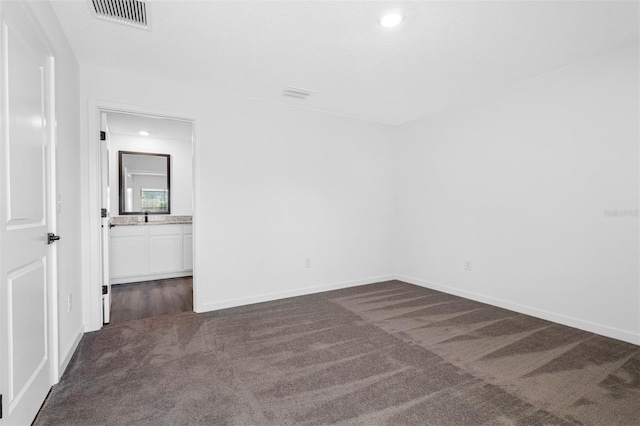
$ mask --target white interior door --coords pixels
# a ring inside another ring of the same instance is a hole
[[[31,424],[54,381],[56,352],[54,343],[56,330],[53,288],[55,249],[47,241],[47,234],[54,229],[53,212],[50,205],[53,181],[54,135],[50,127],[53,121],[53,60],[46,47],[28,7],[19,2],[4,2],[0,7],[1,24],[0,113],[0,351],[0,384],[2,396],[2,424]]]
[[[103,323],[107,325],[110,321],[111,299],[110,253],[110,204],[109,200],[110,188],[109,155],[110,152],[107,116],[106,112],[100,112],[100,127],[101,131],[99,145],[100,143],[101,199],[101,208],[102,212],[101,223],[101,250],[102,260],[101,264],[102,270]]]

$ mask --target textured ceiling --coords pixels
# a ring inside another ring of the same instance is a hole
[[[401,124],[453,106],[498,89],[609,50],[638,42],[639,2],[593,1],[422,1],[400,2],[338,1],[149,1],[151,32],[95,19],[86,0],[52,2],[63,28],[80,63],[158,76],[181,81],[187,84],[200,84],[230,93],[390,124]],[[390,9],[401,10],[405,17],[401,25],[393,29],[384,29],[376,22],[382,12]],[[314,90],[315,94],[305,100],[282,97],[284,86],[296,86]]]

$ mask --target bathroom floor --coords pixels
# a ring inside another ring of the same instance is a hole
[[[132,283],[112,285],[111,320],[110,324],[119,323],[127,321],[164,315],[169,315],[193,311],[193,294],[192,277],[183,277],[178,278]]]

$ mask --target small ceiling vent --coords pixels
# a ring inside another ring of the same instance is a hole
[[[92,5],[92,11],[96,17],[107,20],[143,29],[149,29],[148,11],[146,1],[140,0],[90,0]]]
[[[293,87],[288,86],[290,87],[286,87],[283,91],[283,95],[300,99],[305,99],[315,92],[314,91],[306,89]]]

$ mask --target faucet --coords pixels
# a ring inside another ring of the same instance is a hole
[[[148,213],[149,213],[147,209],[144,214],[145,214],[145,223],[148,223]]]

